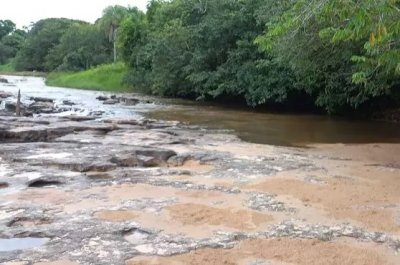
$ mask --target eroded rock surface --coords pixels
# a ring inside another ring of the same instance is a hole
[[[22,242],[33,238],[36,245],[0,252],[0,264],[59,264],[134,264],[232,264],[387,264],[399,264],[400,237],[400,171],[398,161],[380,161],[382,149],[396,153],[400,147],[395,145],[363,145],[359,147],[342,147],[318,146],[310,149],[279,147],[246,143],[232,135],[171,122],[140,119],[108,118],[103,121],[83,116],[20,118],[0,115],[0,239],[17,239]],[[322,255],[326,262],[317,259],[319,252],[333,249],[333,253]],[[37,103],[53,104],[48,99],[36,99]],[[368,151],[368,157],[360,156],[356,148],[362,148],[361,155]]]

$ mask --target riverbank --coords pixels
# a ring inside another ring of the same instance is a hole
[[[101,102],[110,94],[76,90],[56,90],[54,94],[47,93],[45,87],[35,87],[35,79],[20,82],[15,78],[14,83],[36,91],[36,102],[62,102],[67,94],[70,107],[79,109],[71,116],[69,112],[41,113],[40,108],[36,117],[15,118],[11,113],[0,113],[0,263],[9,265],[22,264],[66,264],[70,265],[109,264],[142,265],[146,264],[205,265],[293,264],[308,265],[395,265],[400,263],[400,161],[396,158],[400,151],[400,144],[391,143],[349,144],[312,144],[304,148],[267,145],[244,142],[231,132],[207,129],[175,121],[145,119],[141,116],[125,116],[118,108],[127,108],[122,101],[110,106]],[[92,107],[104,113],[79,110]],[[148,101],[137,96],[137,106]]]
[[[46,84],[50,86],[73,88],[85,89],[103,91],[117,92],[130,91],[129,87],[123,84],[123,79],[126,74],[127,70],[126,66],[121,63],[116,64],[102,65],[85,71],[68,73],[62,72],[56,72],[50,73],[47,77]]]

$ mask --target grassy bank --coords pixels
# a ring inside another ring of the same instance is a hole
[[[0,64],[0,73],[8,73],[15,72],[15,70],[13,64],[10,62],[6,64]]]
[[[4,75],[23,76],[27,76],[44,77],[48,74],[46,73],[41,72],[23,71],[19,72],[15,70],[15,68],[13,60],[12,59],[9,63],[0,65],[0,75]]]
[[[73,88],[88,89],[92,90],[109,91],[127,91],[128,87],[124,86],[122,83],[123,78],[128,70],[125,65],[121,63],[116,64],[102,65],[91,69],[86,71],[69,73],[62,72],[50,73],[47,78],[46,83],[47,85],[52,86]]]

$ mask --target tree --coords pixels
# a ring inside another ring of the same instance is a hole
[[[12,58],[16,55],[21,46],[24,41],[26,36],[26,32],[22,30],[17,30],[13,22],[9,20],[0,20],[0,64],[4,64],[8,62]]]
[[[30,71],[34,70],[39,71],[49,71],[54,70],[46,66],[46,57],[50,50],[59,44],[61,38],[71,25],[72,25],[78,21],[66,19],[56,19],[52,18],[50,19],[46,19],[36,22],[28,33],[27,38],[17,55],[16,60],[16,70],[26,70]]]
[[[128,14],[128,9],[122,6],[116,5],[114,6],[110,6],[105,9],[104,9],[102,18],[100,20],[100,24],[101,26],[105,31],[108,36],[110,42],[113,43],[113,59],[115,63],[117,60],[117,48],[118,30],[120,25],[124,19]]]
[[[272,52],[281,60],[292,68],[298,77],[298,85],[317,97],[316,103],[324,107],[330,112],[335,112],[341,108],[347,106],[357,107],[376,98],[388,97],[395,92],[394,87],[399,86],[400,54],[400,0],[366,0],[362,1],[352,0],[345,1],[337,0],[289,1],[279,1],[285,3],[289,6],[282,16],[278,16],[272,23],[267,24],[266,34],[258,38],[257,42],[268,52]]]
[[[10,20],[0,20],[0,40],[4,37],[11,33],[12,32],[16,29],[16,25]]]
[[[61,71],[76,71],[89,69],[93,66],[106,63],[111,61],[109,53],[110,49],[108,41],[104,36],[103,32],[96,25],[85,23],[74,23],[62,36],[59,44],[50,50],[46,57],[46,68]]]
[[[140,88],[154,94],[202,99],[212,99],[229,100],[233,99],[246,100],[248,104],[254,106],[268,102],[282,102],[287,98],[291,90],[292,77],[289,70],[261,51],[253,42],[255,38],[263,32],[265,23],[270,16],[263,16],[261,11],[268,10],[265,6],[265,0],[237,1],[233,0],[207,1],[190,0],[182,1],[178,0],[170,1],[153,0],[149,4],[145,19],[132,18],[123,23],[121,30],[121,43],[123,58],[132,67],[127,80],[136,88]]]

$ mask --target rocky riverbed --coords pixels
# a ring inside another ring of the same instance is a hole
[[[85,109],[77,112],[69,110],[59,111],[59,99],[50,96],[30,101],[53,103],[53,111],[42,113],[40,107],[29,117],[15,117],[11,110],[0,111],[0,264],[103,264],[152,265],[171,264],[177,265],[230,264],[250,265],[277,264],[400,264],[400,144],[324,145],[313,145],[306,148],[282,147],[244,142],[232,134],[216,130],[208,130],[178,122],[153,120],[137,116],[123,115],[108,104],[152,104],[147,98],[134,100],[132,96],[98,98],[93,94],[90,100],[100,105],[89,110],[70,98],[66,106]],[[15,99],[15,93],[6,97]]]

